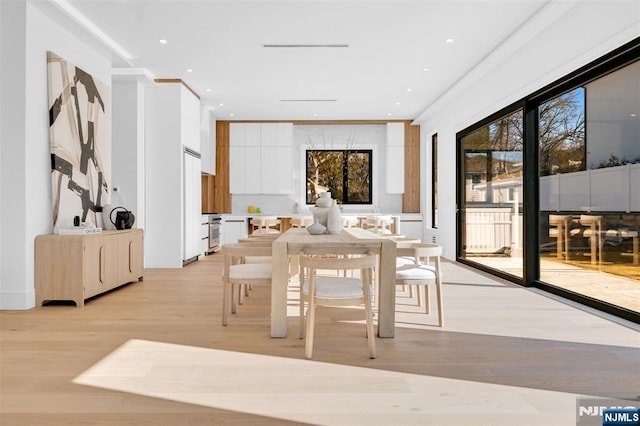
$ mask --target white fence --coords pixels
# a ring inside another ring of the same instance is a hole
[[[522,216],[512,208],[475,207],[465,209],[466,237],[466,251],[469,253],[494,253],[503,251],[509,249],[512,255],[517,253],[521,250],[522,232]]]
[[[540,211],[612,211],[625,212],[640,211],[640,164],[627,164],[627,165],[545,176],[540,178]]]

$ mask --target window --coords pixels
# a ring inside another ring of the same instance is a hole
[[[560,173],[568,173],[585,170],[585,90],[582,86],[571,91],[542,103],[539,108],[539,145],[540,176],[554,175]]]
[[[320,193],[328,191],[332,193],[332,198],[343,204],[372,204],[372,150],[306,150],[306,204],[314,204]]]
[[[438,165],[437,161],[438,159],[438,135],[434,134],[432,137],[432,204],[432,228],[435,229],[438,227],[438,195],[437,197],[438,189],[438,169],[437,171]]]

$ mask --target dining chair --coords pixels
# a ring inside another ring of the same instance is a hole
[[[271,286],[272,263],[245,263],[246,257],[264,257],[271,256],[272,250],[271,245],[260,245],[242,244],[238,244],[227,244],[222,247],[222,253],[224,257],[223,278],[223,296],[222,323],[225,327],[228,323],[229,311],[236,314],[236,302],[235,291],[236,287],[238,296],[237,301],[240,302],[243,290],[243,286]]]
[[[430,314],[430,308],[429,285],[434,284],[436,288],[436,292],[438,311],[438,323],[441,328],[443,325],[443,319],[442,277],[440,265],[440,257],[442,254],[442,246],[430,243],[413,243],[405,246],[401,245],[396,248],[396,253],[398,260],[396,267],[396,285],[417,286],[424,288],[424,297],[425,313]],[[421,305],[420,291],[418,291],[418,305]]]
[[[291,227],[294,228],[305,228],[310,225],[313,224],[314,221],[312,216],[306,216],[302,217],[292,217],[291,220]]]
[[[392,230],[393,220],[392,216],[388,215],[379,215],[377,216],[367,216],[366,221],[366,228],[376,233],[383,234],[393,234]]]
[[[254,235],[277,234],[281,234],[281,232],[278,228],[281,224],[281,222],[277,216],[257,216],[251,218],[252,230],[251,234]]]
[[[343,228],[354,228],[359,227],[359,220],[357,216],[342,216],[342,224]]]
[[[589,241],[591,256],[591,264],[594,265],[598,263],[601,267],[602,263],[602,221],[603,217],[600,215],[587,215],[581,214],[579,220],[580,224],[586,227],[583,231],[582,235],[590,240]]]
[[[300,254],[299,260],[301,269],[300,280],[300,338],[305,338],[305,320],[304,313],[305,301],[308,305],[306,319],[305,358],[312,359],[316,311],[317,306],[333,307],[348,306],[364,304],[366,331],[370,359],[376,358],[375,334],[373,322],[372,297],[372,279],[376,258],[375,254],[367,253],[359,257],[316,257],[308,250]],[[324,276],[317,274],[320,270],[325,271],[360,270],[359,277]]]
[[[557,258],[567,261],[569,260],[570,246],[570,237],[577,235],[582,231],[579,229],[572,229],[570,227],[573,217],[572,215],[567,215],[549,214],[549,238],[556,238],[557,244]]]

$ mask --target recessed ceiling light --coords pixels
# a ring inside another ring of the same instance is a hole
[[[167,41],[169,40],[165,39],[162,38],[157,41],[161,44],[166,44],[169,42]]]
[[[396,102],[395,105],[398,106],[400,105],[400,102]]]
[[[412,88],[407,88],[407,91],[410,92],[412,91]]]
[[[426,67],[422,69],[424,70],[423,71],[427,72],[430,71],[430,68]]]
[[[453,43],[454,41],[454,39],[453,38],[450,38],[446,39],[446,42],[449,43]]]
[[[192,70],[194,69],[188,68],[187,67],[186,72],[190,73],[194,71]]]
[[[231,113],[228,115],[232,117],[235,115],[232,113]]]
[[[224,104],[223,103],[219,103],[219,106],[224,106]]]
[[[386,116],[390,116],[393,114],[390,112],[386,114],[388,115]]]
[[[317,113],[313,113],[314,118],[315,117],[319,115]]]
[[[211,89],[209,88],[204,89],[207,91],[205,92],[211,92]]]
[[[631,112],[630,117],[635,117],[638,115],[636,113],[632,113]]]

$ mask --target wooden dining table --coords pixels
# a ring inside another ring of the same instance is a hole
[[[320,252],[329,254],[353,251],[355,253],[367,251],[375,253],[379,256],[379,262],[377,278],[379,280],[377,305],[378,311],[378,337],[394,338],[395,318],[395,287],[396,244],[393,240],[377,235],[362,228],[345,228],[338,234],[311,235],[304,228],[291,228],[273,242],[272,247],[272,280],[271,303],[271,337],[278,338],[287,337],[287,292],[289,279],[290,262],[297,262],[297,256],[306,249],[311,249],[316,253]]]

